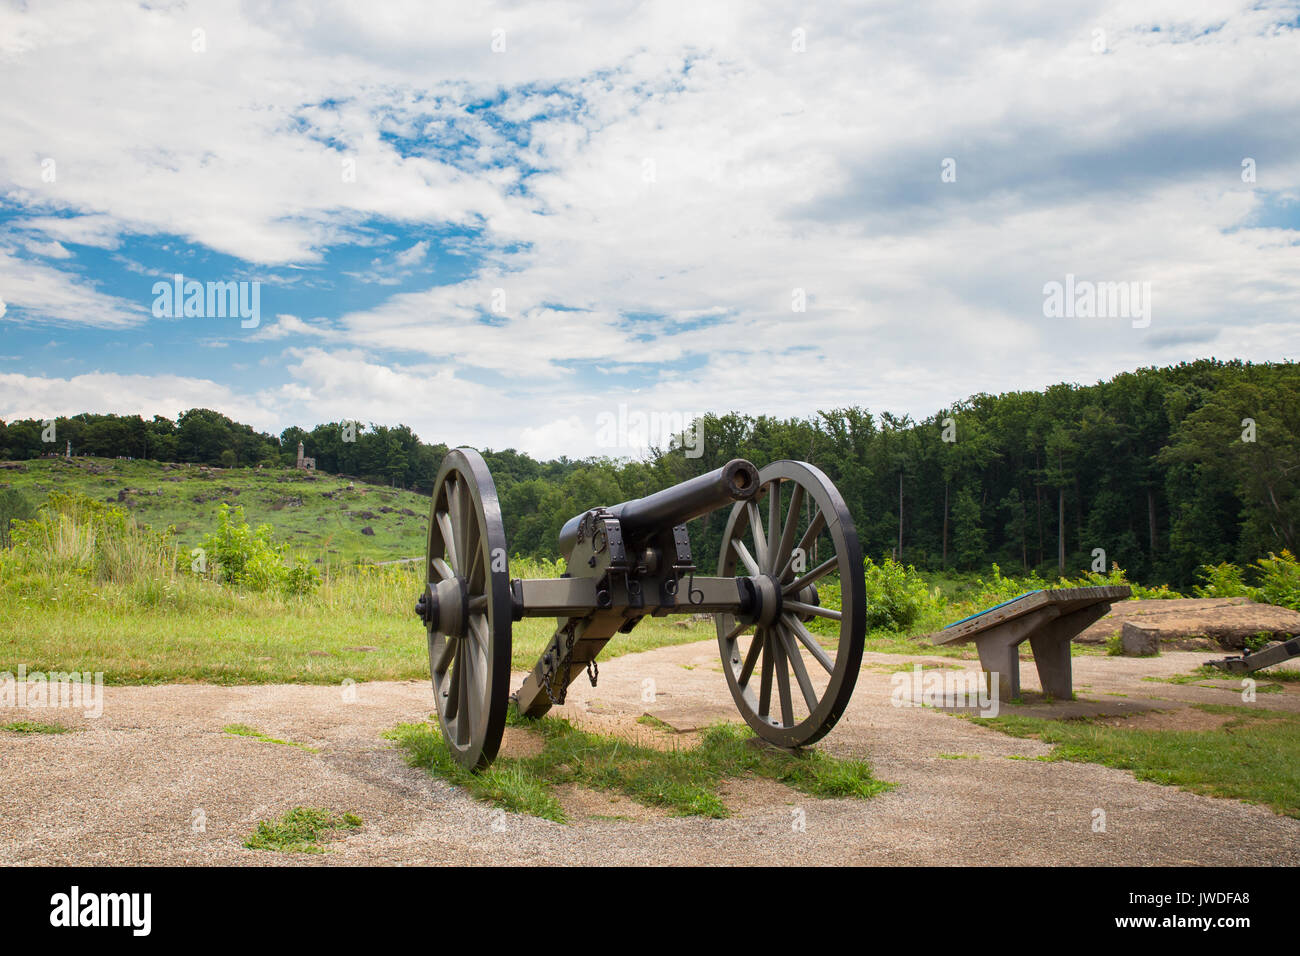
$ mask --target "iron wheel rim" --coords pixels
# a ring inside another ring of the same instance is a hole
[[[462,579],[466,594],[467,617],[464,636],[446,635],[433,626],[427,628],[431,683],[444,740],[458,764],[473,771],[487,767],[497,755],[504,730],[509,700],[512,622],[507,553],[498,497],[489,471],[479,452],[465,447],[450,451],[436,478],[431,502],[425,561],[426,588],[453,577]]]
[[[732,508],[723,536],[717,574],[726,577],[761,574],[779,581],[781,613],[765,626],[724,613],[714,616],[724,672],[733,699],[748,725],[762,738],[787,750],[809,745],[824,737],[844,714],[856,683],[865,639],[865,581],[860,547],[852,518],[841,496],[823,472],[808,463],[784,460],[771,463],[760,471],[762,502],[741,502]],[[829,613],[798,602],[799,591],[833,573],[838,575],[841,588],[840,627],[833,658],[799,617],[823,617]],[[793,570],[795,549],[829,540],[835,554],[819,562],[807,561],[804,572]],[[810,520],[789,525],[790,515],[806,505],[817,510]],[[787,483],[791,488],[789,504],[783,505],[780,497]],[[810,526],[820,521],[824,526],[805,539]]]

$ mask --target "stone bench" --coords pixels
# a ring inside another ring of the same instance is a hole
[[[1098,586],[1034,591],[954,623],[931,638],[935,645],[955,645],[975,641],[982,668],[992,681],[996,675],[1000,699],[1008,700],[1020,697],[1019,644],[1029,640],[1043,691],[1054,698],[1068,700],[1073,696],[1070,646],[1072,639],[1107,613],[1113,601],[1127,599],[1131,593],[1129,586]]]

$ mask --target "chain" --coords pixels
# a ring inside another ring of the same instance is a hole
[[[548,698],[554,706],[564,705],[567,695],[567,685],[560,688],[557,695],[553,687],[553,682],[558,673],[558,667],[553,667],[548,663],[544,668],[542,676],[541,685]],[[574,633],[574,624],[568,623],[563,630],[564,640],[563,652],[559,662],[567,669],[570,660],[575,638]],[[548,654],[547,658],[548,662],[552,656]]]
[[[543,678],[542,687],[553,706],[560,706],[565,703],[567,688],[561,688],[558,696],[552,691],[552,680],[555,673],[548,669]]]

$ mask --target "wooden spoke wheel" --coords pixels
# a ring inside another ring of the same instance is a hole
[[[865,635],[865,585],[861,552],[853,521],[839,493],[820,470],[805,462],[777,461],[760,470],[761,499],[734,505],[722,539],[718,575],[746,577],[754,602],[747,615],[717,614],[716,625],[724,673],[740,713],[759,736],[780,747],[793,748],[813,743],[830,731],[846,709],[859,673]],[[821,591],[830,592],[836,583],[840,592],[839,610],[822,606]]]
[[[433,490],[425,564],[426,587],[415,608],[427,629],[432,688],[445,741],[458,762],[470,770],[484,769],[496,756],[504,730],[509,699],[512,621],[505,539],[495,485],[479,452],[462,447],[447,454]]]

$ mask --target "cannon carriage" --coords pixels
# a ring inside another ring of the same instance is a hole
[[[865,633],[865,600],[861,553],[853,521],[838,491],[820,470],[802,461],[776,461],[761,469],[742,459],[640,499],[588,510],[568,520],[558,535],[567,573],[553,579],[511,579],[497,492],[485,462],[474,449],[458,448],[448,454],[434,483],[425,564],[426,585],[414,608],[427,631],[432,687],[445,741],[459,763],[474,770],[488,766],[497,754],[510,705],[526,717],[538,717],[564,701],[568,686],[586,672],[594,684],[598,675],[597,656],[606,643],[647,618],[678,614],[713,614],[723,674],[741,716],[760,737],[778,747],[795,748],[820,740],[843,715],[858,675]],[[532,670],[514,693],[509,692],[512,623],[526,617],[556,617],[558,626]],[[730,506],[715,575],[699,575],[686,522]],[[823,606],[822,590],[836,586],[839,607]]]

